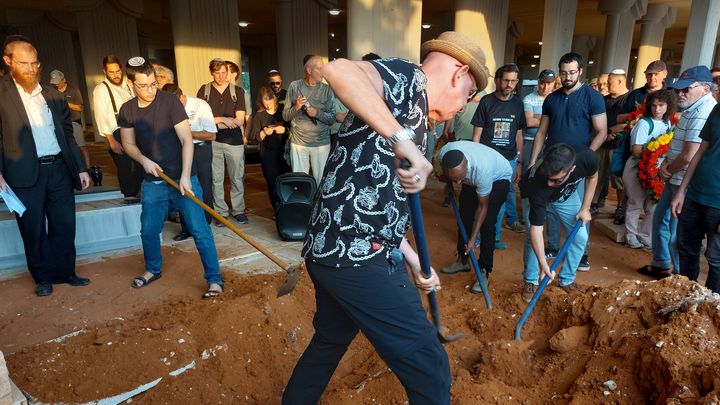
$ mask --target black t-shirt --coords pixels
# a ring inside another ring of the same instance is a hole
[[[632,112],[636,109],[638,105],[644,103],[647,92],[647,85],[643,86],[643,87],[635,89],[628,93],[625,104],[620,114],[626,114]]]
[[[627,99],[630,93],[629,92],[624,94],[617,97],[613,98],[609,95],[604,96],[606,108],[607,123],[608,129],[613,126],[617,124],[617,116],[625,113],[624,111],[627,101]]]
[[[261,149],[265,150],[274,149],[272,150],[283,148],[288,137],[288,133],[287,129],[284,134],[273,133],[272,135],[266,136],[260,143],[260,131],[264,128],[270,125],[284,126],[284,123],[282,115],[282,111],[279,107],[273,115],[271,115],[265,110],[255,113],[252,119],[252,128],[248,137],[249,140],[258,141]]]
[[[175,130],[174,126],[188,118],[183,106],[178,97],[168,92],[158,91],[155,100],[148,106],[143,108],[139,107],[137,97],[125,102],[121,107],[119,112],[118,125],[122,128],[134,128],[136,144],[142,154],[158,164],[170,178],[179,179],[182,173],[182,146]],[[157,177],[144,173],[144,180],[157,181]]]
[[[575,169],[569,176],[565,183],[558,187],[554,187],[548,186],[548,178],[536,171],[542,162],[542,158],[537,161],[535,165],[528,169],[522,176],[519,184],[521,192],[521,198],[529,198],[530,212],[529,217],[531,226],[541,226],[545,223],[547,205],[552,202],[562,202],[566,200],[576,191],[579,184],[583,179],[596,173],[598,169],[598,163],[596,154],[591,149],[581,146],[572,146],[576,151]]]
[[[214,117],[226,117],[235,118],[236,111],[246,111],[245,103],[244,90],[235,85],[236,102],[233,102],[229,87],[234,85],[229,83],[222,94],[211,84],[208,100],[206,100],[211,107]],[[241,128],[233,129],[218,129],[215,141],[231,145],[243,145],[243,138]],[[197,98],[205,99],[205,85],[200,87],[197,93]]]
[[[517,153],[516,137],[517,131],[525,128],[526,125],[523,102],[513,94],[508,101],[501,100],[493,93],[484,96],[480,101],[471,122],[473,126],[480,127],[483,129],[480,140],[481,143],[494,149],[500,153],[507,159],[514,159]]]

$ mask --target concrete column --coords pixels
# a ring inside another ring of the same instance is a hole
[[[468,36],[479,44],[486,54],[486,65],[491,75],[495,70],[504,64],[505,45],[508,23],[508,14],[509,2],[502,0],[456,0],[455,5],[455,30]],[[488,92],[495,85],[489,80]]]
[[[712,67],[720,67],[720,43],[716,44],[715,53],[713,65]]]
[[[585,64],[583,75],[580,80],[585,81],[597,76],[594,68],[597,64],[590,65],[591,56],[596,46],[597,42],[596,37],[585,35],[575,35],[572,42],[571,51],[577,53],[583,57]]]
[[[505,63],[515,63],[516,59],[516,41],[522,34],[524,30],[524,27],[522,23],[516,21],[512,21],[509,25],[507,30],[505,48],[504,59]]]
[[[614,67],[614,63],[615,51],[618,40],[618,34],[621,28],[621,16],[629,10],[634,4],[635,0],[601,0],[598,4],[598,10],[606,15],[605,34],[603,42],[603,57],[600,66],[600,72],[610,72]]]
[[[639,21],[641,25],[637,64],[634,73],[633,88],[638,88],[644,86],[646,82],[644,71],[649,63],[655,60],[661,59],[663,41],[665,30],[675,22],[677,14],[676,9],[663,4],[649,4],[646,13]]]
[[[308,54],[315,54],[327,58],[328,52],[327,8],[315,0],[276,0],[277,10],[276,21],[278,44],[278,66],[285,83],[301,78],[304,73],[302,62],[303,57]]]
[[[685,41],[686,46],[683,51],[681,70],[683,71],[691,67],[699,65],[711,66],[712,58],[720,22],[720,1],[716,0],[693,0],[688,28]]]
[[[543,35],[542,40],[543,44],[541,54],[539,69],[552,69],[557,72],[558,63],[561,56],[570,51],[574,29],[577,6],[577,0],[545,0],[544,13],[544,21],[549,23],[543,24]]]
[[[92,106],[92,92],[95,86],[105,78],[103,71],[102,61],[103,57],[109,54],[114,54],[124,62],[130,57],[139,55],[139,46],[136,19],[143,14],[142,4],[135,1],[129,1],[124,5],[119,1],[64,0],[64,3],[69,11],[74,11],[76,20],[82,57],[82,62],[88,94],[86,105]],[[103,139],[95,132],[95,140]]]
[[[632,7],[626,12],[621,15],[620,22],[620,28],[618,32],[617,41],[613,58],[613,64],[612,69],[622,69],[629,72],[630,55],[633,41],[634,29],[637,20],[642,16],[646,14],[647,6],[647,0],[636,0]],[[608,73],[608,71],[602,73]]]
[[[215,58],[219,58],[235,62],[238,66],[242,66],[241,59],[237,1],[231,0],[207,0],[200,2],[189,0],[171,0],[170,9],[178,84],[187,94],[194,95],[202,85],[212,80],[208,66],[210,61]],[[242,87],[242,82],[239,78],[238,84]]]
[[[404,58],[419,64],[421,37],[422,13],[422,0],[347,0],[347,35],[348,57],[354,60],[360,60],[362,56],[370,52],[376,53],[384,57],[395,56]]]

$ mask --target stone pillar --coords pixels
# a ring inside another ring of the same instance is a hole
[[[585,35],[575,35],[573,38],[571,51],[577,53],[582,56],[585,62],[584,75],[580,80],[587,81],[592,78],[597,76],[595,67],[597,64],[590,65],[591,56],[596,46],[597,42],[596,37]]]
[[[605,34],[603,42],[603,57],[600,66],[600,72],[610,72],[614,67],[614,63],[615,51],[618,40],[618,34],[621,28],[621,16],[629,10],[634,4],[636,0],[601,0],[598,4],[598,10],[602,13],[606,15]]]
[[[486,57],[486,65],[491,75],[494,74],[495,70],[504,64],[505,48],[505,43],[508,25],[508,2],[503,0],[456,0],[455,5],[455,30],[468,36],[481,45]],[[494,87],[493,81],[489,81],[488,91]]]
[[[715,50],[713,65],[712,67],[720,67],[720,42],[716,45]]]
[[[544,17],[543,21],[552,22],[543,24],[542,48],[539,69],[553,69],[557,74],[557,68],[560,57],[570,51],[574,29],[577,6],[577,0],[545,0],[544,13]]]
[[[720,22],[720,1],[716,0],[693,0],[692,3],[689,23],[685,41],[686,46],[683,51],[681,67],[682,71],[694,66],[701,65],[711,66],[712,58]]]
[[[522,34],[524,30],[524,27],[522,23],[514,21],[509,24],[507,31],[506,38],[504,59],[505,63],[515,63],[516,59],[516,41]]]
[[[286,84],[292,81],[303,77],[304,71],[302,64],[302,60],[306,54],[315,54],[327,58],[328,54],[327,6],[325,2],[313,0],[276,0],[277,11],[276,16],[278,59],[278,67]]]
[[[240,43],[238,20],[238,2],[233,0],[206,0],[202,2],[190,0],[171,0],[170,9],[178,83],[185,93],[194,96],[202,85],[212,80],[209,70],[209,63],[212,59],[217,58],[232,61],[241,66]],[[242,88],[242,79],[238,77],[238,83]]]
[[[613,58],[613,65],[611,70],[616,69],[622,69],[629,72],[630,55],[633,41],[634,29],[637,20],[646,13],[647,7],[647,0],[636,0],[630,9],[621,15],[620,22],[620,28],[618,32],[617,41]],[[608,71],[602,73],[608,73]]]
[[[644,71],[649,63],[653,61],[661,58],[662,49],[665,30],[675,22],[677,14],[676,9],[663,4],[650,4],[647,8],[647,13],[638,21],[641,25],[637,64],[634,73],[633,88],[638,88],[644,86],[646,82]]]
[[[360,60],[362,56],[370,52],[374,52],[384,57],[395,56],[404,58],[419,64],[421,37],[422,11],[422,0],[385,0],[381,1],[365,0],[347,0],[347,34],[348,58],[355,60]]]

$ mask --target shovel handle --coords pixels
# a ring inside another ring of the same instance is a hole
[[[522,340],[522,329],[533,311],[536,304],[549,282],[550,278],[546,276],[543,279],[524,312],[523,313],[518,322],[515,329],[515,340]],[[583,224],[579,219],[567,237],[557,256],[550,267],[551,272],[556,269],[566,253],[575,236]]]
[[[290,266],[282,260],[273,254],[247,234],[238,228],[225,218],[220,215],[198,198],[191,192],[187,192],[183,194],[201,207],[214,218],[220,222],[243,239],[284,270],[287,272]],[[161,171],[157,171],[158,175],[166,182],[179,191],[181,190],[178,184]]]

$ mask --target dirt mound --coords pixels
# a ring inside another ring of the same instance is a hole
[[[720,350],[717,343],[720,324],[720,298],[684,278],[674,277],[657,282],[624,281],[606,288],[591,287],[583,294],[568,295],[557,287],[548,287],[523,332],[525,341],[511,341],[516,323],[525,306],[520,297],[520,286],[509,283],[492,283],[493,311],[486,308],[482,297],[469,294],[464,279],[449,279],[440,297],[443,323],[453,332],[464,332],[465,338],[446,346],[453,374],[452,396],[454,405],[519,401],[527,403],[678,403],[685,402],[712,403],[720,398]],[[274,296],[282,276],[227,277],[226,294],[213,302],[169,296],[162,306],[152,307],[125,319],[116,319],[63,340],[24,349],[7,357],[12,378],[25,391],[44,402],[76,403],[110,397],[161,379],[154,387],[132,399],[142,403],[277,403],[295,363],[311,338],[315,296],[309,278],[304,273],[295,292],[279,299]],[[351,345],[322,399],[323,404],[402,404],[407,401],[400,384],[362,336]]]

